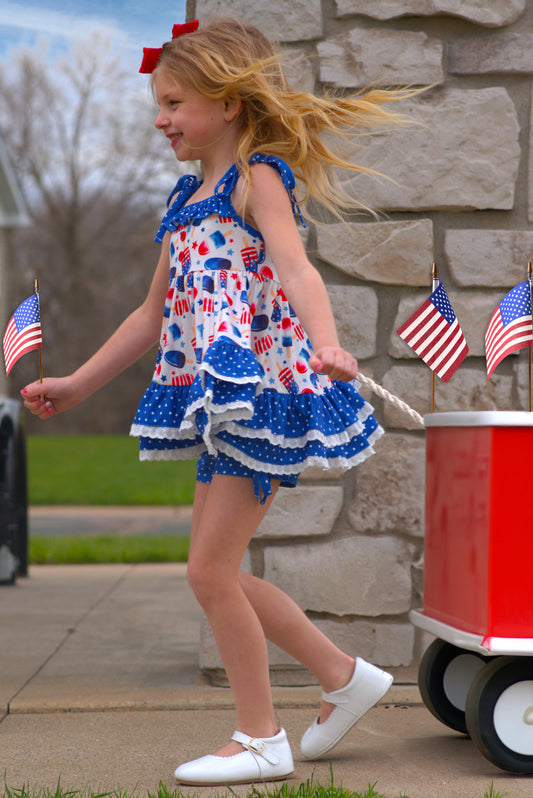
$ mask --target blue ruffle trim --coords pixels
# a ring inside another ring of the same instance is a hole
[[[144,394],[132,426],[131,434],[140,437],[141,459],[177,459],[197,457],[204,451],[214,454],[220,451],[254,470],[281,476],[300,472],[310,465],[350,468],[372,453],[372,444],[383,432],[353,383],[334,382],[321,393],[286,394],[263,388],[261,370],[251,350],[239,347],[227,339],[218,339],[209,349],[191,386],[171,386],[152,382]],[[235,349],[239,349],[239,374],[236,378],[229,370],[229,348],[234,357]]]

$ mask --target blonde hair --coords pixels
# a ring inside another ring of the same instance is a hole
[[[242,103],[242,134],[234,157],[239,169],[249,186],[251,179],[249,158],[256,153],[277,155],[290,166],[305,192],[299,201],[315,200],[340,218],[342,211],[359,210],[367,207],[343,188],[335,167],[355,172],[378,174],[373,170],[353,163],[332,150],[324,141],[324,134],[337,134],[348,140],[378,126],[404,122],[403,118],[384,109],[383,104],[413,95],[417,90],[395,90],[375,89],[347,97],[329,94],[322,97],[292,89],[285,78],[280,55],[276,53],[270,40],[255,27],[244,24],[233,18],[218,18],[190,33],[164,43],[155,74],[161,69],[205,96],[215,99],[228,99],[237,95]]]

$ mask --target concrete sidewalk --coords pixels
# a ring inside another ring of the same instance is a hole
[[[205,685],[198,668],[197,655],[201,615],[186,584],[185,565],[167,565],[59,566],[31,567],[30,576],[0,590],[0,770],[11,788],[55,787],[60,777],[63,786],[107,790],[123,788],[143,794],[156,789],[160,780],[172,790],[176,764],[212,751],[225,743],[235,726],[230,691]],[[290,783],[297,786],[308,779],[329,783],[331,762],[335,783],[358,792],[377,781],[377,789],[389,798],[482,798],[492,782],[505,798],[532,798],[533,779],[502,773],[483,758],[470,741],[443,726],[421,704],[416,685],[401,683],[401,672],[386,701],[367,714],[326,759],[314,763],[304,762],[299,753],[299,738],[319,708],[319,688],[275,688],[274,693],[280,723],[287,729],[295,758],[295,773]],[[184,792],[201,796],[229,794],[223,788],[184,788]],[[236,787],[235,795],[248,795],[249,787]]]
[[[116,535],[120,536],[138,534],[169,535],[189,535],[192,517],[192,507],[146,506],[139,505],[134,507],[122,506],[89,506],[83,507],[61,506],[35,506],[29,508],[29,536],[47,535],[52,536],[87,535]]]

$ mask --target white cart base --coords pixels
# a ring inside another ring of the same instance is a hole
[[[499,655],[528,656],[533,656],[533,638],[501,638],[478,635],[461,630],[429,617],[420,611],[412,610],[409,615],[410,621],[417,627],[460,648],[486,655],[501,656]]]

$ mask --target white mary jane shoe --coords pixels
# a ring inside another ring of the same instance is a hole
[[[253,738],[238,731],[234,733],[231,739],[240,743],[246,750],[241,753],[227,757],[209,755],[180,765],[175,772],[176,779],[183,784],[217,786],[283,779],[292,774],[294,768],[292,755],[285,731],[281,729],[275,736],[268,738]]]
[[[336,705],[329,716],[322,724],[318,716],[304,734],[301,741],[301,749],[303,756],[307,759],[313,759],[322,756],[334,747],[356,722],[384,696],[392,684],[393,678],[390,674],[370,664],[358,657],[354,673],[349,683],[344,687],[328,693],[322,692],[323,701]]]

